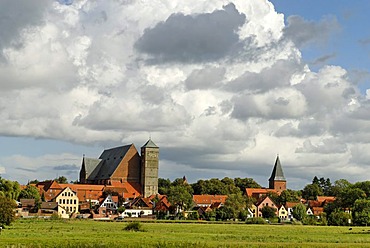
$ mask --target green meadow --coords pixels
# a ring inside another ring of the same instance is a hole
[[[165,222],[145,222],[141,223],[143,231],[124,231],[129,222],[102,222],[90,220],[25,220],[18,220],[1,232],[0,239],[0,247],[370,247],[370,227],[347,227],[304,226],[300,225],[259,225],[208,223],[183,223],[175,222],[171,223]]]

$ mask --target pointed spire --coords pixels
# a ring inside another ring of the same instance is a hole
[[[151,139],[150,137],[149,139],[142,147],[157,148],[159,147],[151,140]]]
[[[286,181],[281,165],[279,157],[279,155],[277,155],[277,156],[273,170],[270,178],[269,181]]]

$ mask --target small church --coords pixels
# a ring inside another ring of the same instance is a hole
[[[271,176],[269,179],[269,189],[273,189],[279,194],[283,191],[287,189],[286,185],[287,183],[285,178],[284,175],[280,161],[279,156],[277,156],[273,169]]]
[[[126,145],[104,150],[98,159],[83,157],[79,181],[82,184],[91,184],[119,186],[128,183],[135,186],[143,197],[148,197],[152,195],[158,194],[158,181],[159,159],[159,148],[150,138],[141,148],[141,152],[140,155],[134,145],[135,144]]]
[[[279,156],[277,156],[271,175],[268,181],[269,181],[269,187],[267,188],[246,188],[246,193],[248,197],[253,197],[257,199],[259,199],[263,196],[267,196],[265,195],[270,192],[272,193],[276,193],[279,195],[285,190],[287,189],[287,184],[280,161]]]

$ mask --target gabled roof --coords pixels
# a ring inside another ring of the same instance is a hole
[[[69,190],[72,192],[73,192],[74,196],[78,197],[77,196],[76,192],[74,192],[70,187],[66,187],[58,193],[55,197],[56,198],[63,193]]]
[[[270,192],[277,193],[278,195],[278,193],[275,189],[259,188],[246,188],[246,193],[248,197],[257,196],[259,199],[260,195],[264,195]]]
[[[91,175],[91,179],[95,180],[106,179],[110,178],[122,160],[126,155],[129,150],[133,145],[133,144],[129,145],[112,148],[107,150],[104,150],[100,156],[99,159],[102,160],[97,167],[93,172]]]
[[[42,201],[41,206],[40,208],[42,209],[53,210],[57,209],[58,205],[58,203],[56,202],[43,202]]]
[[[197,205],[202,204],[206,204],[210,205],[215,202],[221,202],[223,205],[228,197],[227,195],[193,195],[193,200]]]
[[[123,183],[115,181],[111,181],[112,185],[109,185],[105,186],[105,189],[109,189],[113,191],[115,191],[121,194],[122,192],[124,198],[135,198],[140,196],[140,192],[141,186],[139,183],[129,182],[125,182]]]
[[[270,178],[269,181],[286,181],[281,165],[280,161],[279,156],[277,156],[273,170]]]
[[[95,170],[96,170],[99,165],[99,163],[103,160],[99,159],[91,158],[84,157],[83,160],[83,164],[85,167],[85,171],[88,179],[90,179],[90,177],[94,171]],[[97,174],[97,173],[98,172],[94,173]]]
[[[22,207],[31,207],[35,206],[35,199],[20,199],[20,204],[21,202]]]
[[[50,181],[45,182],[44,186],[43,190],[44,188],[44,191],[48,191],[50,189],[62,189],[62,187],[54,180]]]
[[[334,196],[317,196],[317,201],[322,202],[331,203],[329,202],[334,202],[336,199],[336,197]]]
[[[297,205],[301,203],[299,202],[286,202],[285,206],[288,210],[288,208],[292,208]]]
[[[136,198],[131,204],[131,206],[140,207],[152,208],[153,206],[153,205],[152,201],[148,198],[144,198],[140,197],[141,198]]]
[[[158,148],[158,146],[150,139],[141,147],[146,148],[144,147],[151,148]]]

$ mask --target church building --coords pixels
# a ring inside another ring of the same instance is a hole
[[[98,159],[83,157],[80,173],[80,178],[79,182],[82,184],[87,184],[110,185],[118,187],[127,183],[138,189],[143,197],[148,197],[151,195],[158,194],[158,180],[159,158],[159,148],[150,138],[141,148],[141,153],[140,155],[134,145],[134,144],[122,146],[104,150]]]
[[[279,195],[282,191],[286,190],[286,182],[280,161],[279,156],[277,156],[270,179],[269,177],[269,189],[274,189]]]

